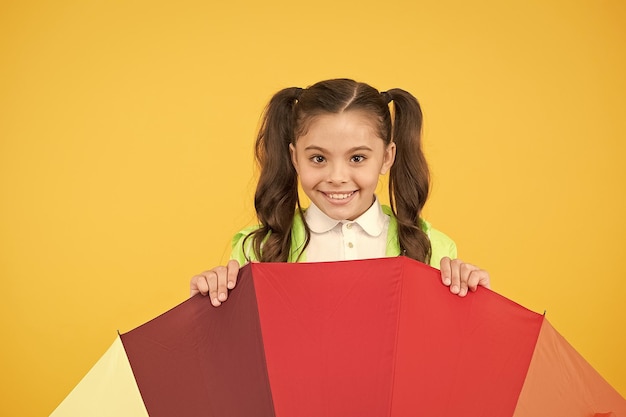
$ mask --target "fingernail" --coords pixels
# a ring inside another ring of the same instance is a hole
[[[455,294],[458,294],[460,290],[459,286],[455,285],[451,287],[451,292]]]
[[[448,286],[451,284],[451,280],[448,278],[444,278],[444,284]]]
[[[467,294],[467,290],[466,289],[462,289],[460,290],[458,295],[463,297],[464,296]]]
[[[218,296],[218,300],[221,301],[225,301],[227,297],[225,293],[220,293]]]
[[[233,289],[235,287],[235,283],[231,281],[230,280],[227,284],[227,288],[229,289]]]
[[[213,298],[212,303],[215,306],[219,306],[221,304],[218,299],[219,298]]]

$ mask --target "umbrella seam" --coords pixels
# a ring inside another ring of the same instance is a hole
[[[516,412],[517,412],[521,395],[527,380],[529,371],[530,371],[531,365],[536,354],[538,354],[537,349],[537,345],[541,332],[546,321],[546,316],[541,314],[541,323],[537,332],[535,340],[533,346],[532,354],[526,366],[523,380],[520,388],[517,394],[517,399],[514,406],[512,416],[515,416]]]
[[[258,331],[260,338],[261,342],[260,344],[262,352],[262,356],[264,364],[264,371],[266,378],[268,382],[268,394],[271,406],[271,411],[273,416],[276,416],[276,412],[273,395],[271,382],[269,374],[267,359],[264,342],[263,335],[263,330],[261,320],[261,313],[259,310],[259,306],[258,302],[256,289],[256,285],[253,272],[256,268],[254,263],[250,263],[250,272],[249,278],[251,281],[253,287],[254,301],[256,305],[256,312],[257,310],[256,318],[258,322]]]
[[[394,384],[395,378],[397,362],[398,338],[400,323],[400,316],[402,308],[402,295],[404,288],[405,272],[406,258],[400,255],[400,258],[403,258],[401,262],[400,281],[400,288],[398,292],[399,303],[398,304],[399,306],[396,313],[396,326],[394,348],[392,358],[393,356],[393,366],[391,374],[391,389],[389,401],[389,411],[388,415],[391,415],[393,409],[395,382]]]

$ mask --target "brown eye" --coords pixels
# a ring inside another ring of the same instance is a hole
[[[362,162],[366,159],[365,156],[361,155],[355,155],[351,157],[351,162],[357,163],[361,163]]]
[[[315,163],[320,164],[324,162],[325,162],[325,158],[323,156],[319,155],[315,155],[311,157],[310,160]]]

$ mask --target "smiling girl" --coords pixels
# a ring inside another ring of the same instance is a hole
[[[443,284],[449,286],[452,293],[463,296],[480,286],[489,287],[490,279],[486,271],[456,258],[456,244],[449,238],[420,217],[429,192],[429,171],[421,146],[422,113],[418,101],[409,93],[399,88],[381,92],[366,84],[344,78],[319,82],[305,89],[295,87],[283,89],[274,95],[267,107],[256,143],[256,158],[261,170],[255,196],[255,205],[259,225],[243,230],[234,236],[231,259],[226,266],[219,266],[191,278],[191,296],[199,293],[210,296],[213,305],[218,306],[228,298],[228,290],[235,287],[240,265],[251,261],[268,262],[321,262],[397,256],[402,255],[441,269]],[[389,173],[390,206],[381,205],[374,192],[380,176]],[[301,207],[298,192],[298,181],[311,203],[307,209]]]

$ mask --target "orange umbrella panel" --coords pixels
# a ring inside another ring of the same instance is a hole
[[[552,327],[543,317],[483,287],[463,299],[452,295],[441,283],[439,270],[404,257],[321,263],[253,263],[241,268],[237,286],[223,305],[214,309],[206,297],[197,296],[122,336],[111,356],[121,363],[121,371],[88,375],[88,379],[101,390],[111,376],[131,373],[135,382],[133,407],[139,398],[145,408],[132,415],[167,416],[218,416],[317,417],[324,416],[399,417],[420,415],[455,416],[561,416],[626,415],[626,402]],[[97,415],[98,397],[91,394],[87,408],[76,406],[78,397],[84,397],[91,388],[77,389],[56,410],[53,416]],[[100,399],[112,407],[118,400],[114,391]]]

